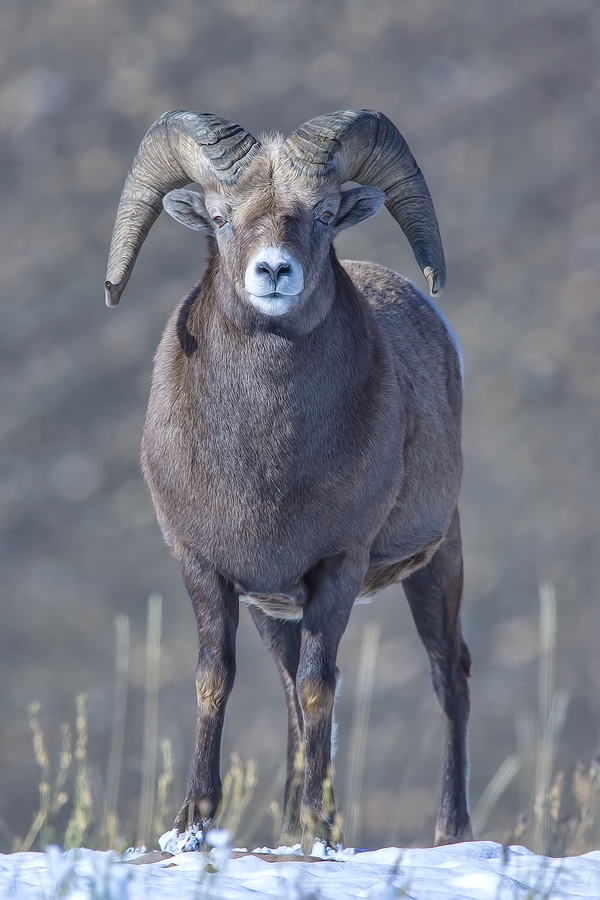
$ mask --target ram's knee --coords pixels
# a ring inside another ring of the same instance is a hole
[[[196,687],[198,711],[200,715],[213,715],[224,708],[232,688],[234,673],[221,666],[217,666],[197,668],[196,677]]]
[[[298,685],[298,695],[302,709],[305,715],[323,716],[327,716],[332,713],[335,696],[335,680],[331,680],[310,676],[302,680]]]

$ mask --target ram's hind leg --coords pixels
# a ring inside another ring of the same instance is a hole
[[[265,614],[263,610],[250,604],[249,610],[265,645],[275,660],[284,688],[288,713],[287,755],[282,834],[281,839],[283,843],[290,845],[300,841],[302,832],[300,818],[304,776],[303,739],[303,718],[296,688],[296,678],[299,661],[301,638],[301,622],[275,619]]]
[[[435,845],[451,843],[473,839],[468,810],[467,786],[468,766],[467,729],[470,706],[468,682],[470,663],[469,651],[462,637],[459,612],[462,594],[463,572],[459,517],[456,509],[446,537],[429,564],[416,572],[402,582],[419,635],[429,655],[433,685],[446,719],[442,799],[436,826]]]

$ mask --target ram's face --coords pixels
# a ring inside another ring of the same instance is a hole
[[[265,316],[280,317],[309,301],[322,279],[331,244],[337,232],[375,214],[383,204],[384,194],[375,187],[362,187],[343,192],[334,173],[323,178],[308,178],[294,167],[280,145],[274,144],[265,148],[235,185],[228,186],[211,179],[205,183],[203,194],[182,190],[173,191],[164,198],[165,209],[175,218],[187,226],[211,233],[217,242],[223,269],[240,298]]]

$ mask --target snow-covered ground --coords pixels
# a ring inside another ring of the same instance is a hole
[[[564,859],[541,858],[521,847],[506,848],[494,842],[477,842],[431,849],[409,849],[389,848],[373,851],[342,850],[322,860],[270,862],[250,854],[235,859],[223,840],[208,856],[188,851],[150,864],[132,865],[133,854],[123,861],[114,853],[80,849],[63,853],[57,848],[49,848],[46,853],[19,853],[0,856],[0,897],[21,900],[153,900],[207,898],[239,900],[263,898],[285,898],[289,900],[336,900],[365,897],[386,900],[403,896],[419,900],[515,900],[539,898],[600,898],[600,851]]]

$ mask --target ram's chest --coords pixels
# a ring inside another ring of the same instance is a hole
[[[311,437],[311,425],[275,404],[263,406],[259,417],[253,409],[244,415],[242,406],[230,405],[228,410],[216,402],[208,404],[193,417],[157,416],[151,405],[143,445],[143,466],[165,534],[173,544],[181,543],[227,571],[233,572],[249,589],[260,590],[268,586],[258,582],[257,560],[263,573],[288,566],[283,559],[293,548],[297,566],[310,561],[322,542],[317,521],[322,512],[324,495],[333,489],[334,476],[326,467],[331,448],[327,439]],[[310,453],[306,453],[307,442],[311,444]]]
[[[313,422],[308,412],[300,416],[288,402],[286,409],[267,404],[242,416],[240,408],[219,409],[212,402],[192,419],[175,415],[159,418],[151,406],[143,446],[143,465],[165,536],[174,545],[181,544],[204,558],[235,580],[245,592],[288,592],[317,560],[346,547],[365,544],[376,522],[384,520],[396,493],[389,477],[379,479],[358,450],[360,435],[345,434],[343,419]]]
[[[283,588],[283,581],[302,575],[322,557],[353,545],[364,546],[373,537],[393,506],[402,467],[402,418],[393,388],[386,384],[387,374],[379,372],[377,385],[367,391],[343,356],[344,347],[331,349],[331,339],[302,354],[293,346],[269,337],[261,344],[257,337],[251,352],[235,354],[216,338],[177,371],[172,363],[155,369],[142,450],[143,467],[164,533],[173,545],[180,544],[215,564],[249,591],[261,593]]]

